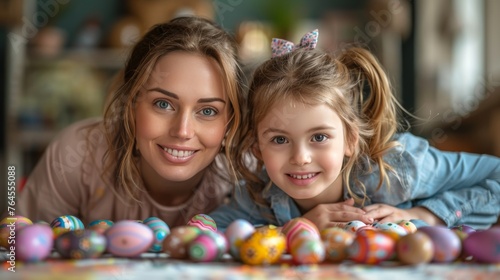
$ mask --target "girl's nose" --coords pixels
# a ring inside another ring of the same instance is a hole
[[[181,113],[183,114],[178,114],[176,118],[173,119],[173,123],[174,122],[170,131],[172,137],[173,136],[182,139],[191,139],[194,135],[194,124],[190,114],[186,113]]]
[[[292,155],[290,159],[290,163],[294,165],[303,166],[303,165],[311,163],[311,156],[310,152],[307,148],[300,145],[298,145],[292,150]]]

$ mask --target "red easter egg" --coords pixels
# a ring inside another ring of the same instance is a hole
[[[367,264],[377,264],[383,261],[388,260],[393,257],[395,250],[395,242],[392,238],[385,234],[374,230],[364,230],[357,234],[352,244],[347,248],[348,256],[350,259],[358,263]]]
[[[116,223],[105,232],[107,243],[106,251],[118,257],[136,257],[148,250],[153,243],[154,239],[153,232],[149,227],[136,221],[124,220]]]

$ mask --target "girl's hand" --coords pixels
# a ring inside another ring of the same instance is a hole
[[[314,223],[320,230],[327,228],[336,226],[338,227],[342,227],[348,222],[355,220],[359,220],[366,223],[373,223],[373,220],[369,220],[369,217],[365,217],[365,211],[354,206],[354,201],[352,198],[343,202],[326,204],[320,204],[316,206],[302,216],[303,217],[308,219]]]
[[[401,220],[405,220],[418,219],[423,221],[432,226],[435,225],[444,225],[444,222],[427,209],[423,207],[418,207],[407,209],[400,209],[389,205],[383,204],[373,204],[362,208],[366,213],[366,217],[371,218],[380,223],[397,222]]]

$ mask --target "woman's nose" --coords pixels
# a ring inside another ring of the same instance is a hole
[[[177,117],[172,121],[174,122],[171,129],[171,136],[173,136],[182,139],[189,139],[193,137],[194,135],[194,124],[190,114],[186,113],[178,114]]]
[[[290,159],[290,163],[295,165],[302,166],[306,164],[311,163],[311,154],[309,150],[305,147],[301,145],[298,145],[293,149],[292,154]]]

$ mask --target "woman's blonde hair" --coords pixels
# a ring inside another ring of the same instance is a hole
[[[355,168],[367,160],[378,165],[380,174],[378,189],[386,181],[389,186],[388,173],[394,169],[383,160],[384,154],[399,144],[391,139],[398,128],[397,110],[400,106],[393,94],[387,77],[377,60],[369,51],[361,48],[344,49],[338,57],[315,49],[298,49],[287,54],[268,60],[255,70],[249,91],[246,119],[238,149],[240,154],[237,166],[241,176],[246,180],[248,189],[253,199],[260,204],[266,204],[261,195],[266,186],[254,169],[248,167],[248,155],[257,143],[257,126],[276,103],[283,100],[289,100],[310,105],[326,104],[339,115],[345,130],[345,142],[353,152],[352,156],[345,158],[342,175],[348,191],[358,204],[363,205],[367,199],[365,185],[353,177],[355,187],[350,184],[350,175]],[[257,158],[257,170],[262,170],[263,162]]]
[[[233,173],[225,171],[218,174],[234,173],[234,144],[242,118],[241,109],[244,76],[237,59],[237,45],[232,36],[210,20],[194,17],[179,17],[165,23],[152,27],[134,47],[126,63],[124,70],[120,73],[113,90],[108,98],[104,113],[104,125],[106,138],[109,148],[105,156],[106,167],[104,172],[111,172],[114,180],[113,185],[119,188],[123,188],[136,201],[138,191],[143,191],[140,187],[140,174],[134,158],[135,142],[135,116],[134,103],[143,86],[150,76],[157,61],[163,56],[174,51],[182,51],[202,55],[215,61],[221,71],[224,88],[229,100],[229,114],[230,118],[225,137],[225,145],[223,151],[227,157],[229,166],[223,166],[233,171]],[[209,168],[220,168],[213,162]]]

